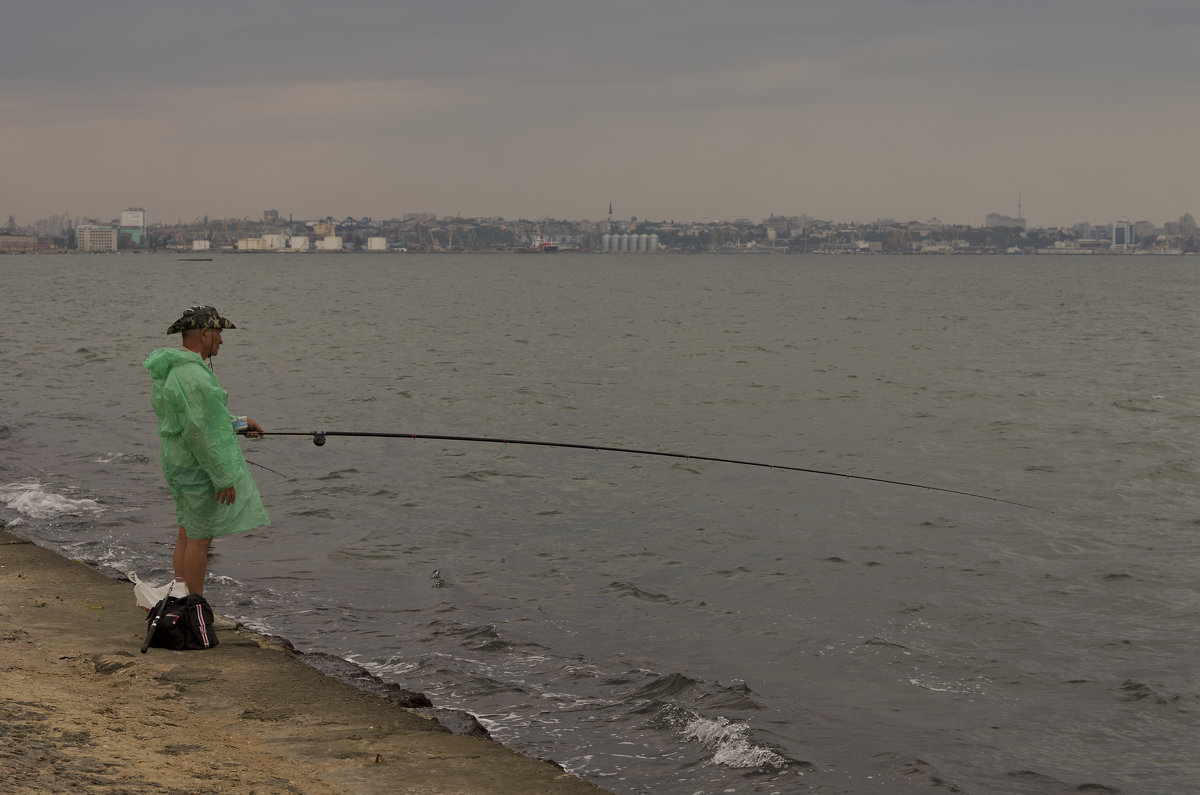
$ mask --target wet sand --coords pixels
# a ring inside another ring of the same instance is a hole
[[[279,640],[218,623],[219,646],[203,651],[140,650],[145,634],[144,612],[135,605],[132,583],[115,581],[0,528],[0,777],[6,792],[217,793],[603,793],[601,789],[547,762],[522,756],[489,739],[460,733],[453,715],[439,721],[423,696],[391,688],[360,674],[359,688],[343,680],[355,674],[325,675]]]

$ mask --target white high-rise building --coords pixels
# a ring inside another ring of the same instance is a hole
[[[122,212],[119,226],[123,228],[144,230],[146,227],[146,211],[141,208],[129,208]]]

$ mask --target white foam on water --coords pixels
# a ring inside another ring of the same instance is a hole
[[[130,453],[104,452],[92,461],[96,463],[116,463],[120,464],[131,463],[147,463],[149,460],[147,456],[140,454]]]
[[[748,768],[768,765],[779,766],[787,765],[785,759],[769,749],[754,745],[749,738],[749,725],[738,723],[734,723],[723,717],[714,719],[698,717],[685,727],[685,735],[714,751],[713,758],[714,763],[733,768]]]
[[[734,722],[724,717],[710,718],[695,716],[683,728],[683,736],[713,750],[713,763],[732,768],[750,768],[768,766],[783,767],[787,765],[786,759],[768,748],[756,745],[750,739],[750,728],[747,724]]]
[[[96,515],[103,511],[103,507],[95,500],[86,498],[74,499],[47,491],[41,484],[34,482],[11,483],[0,486],[0,501],[8,508],[16,511],[25,517],[36,519],[52,519],[64,516]]]

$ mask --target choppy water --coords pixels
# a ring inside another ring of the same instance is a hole
[[[610,453],[432,441],[335,438],[319,449],[299,436],[245,442],[255,475],[275,523],[265,531],[215,543],[207,595],[217,609],[292,640],[300,649],[344,656],[383,677],[479,715],[497,739],[530,755],[548,757],[614,791],[888,793],[1193,792],[1200,777],[1196,633],[1200,499],[1196,464],[1199,261],[1191,258],[241,255],[188,264],[166,256],[0,256],[0,518],[31,538],[118,576],[166,577],[174,534],[142,361],[185,305],[211,302],[238,324],[214,363],[235,408],[271,429],[369,431],[488,436],[648,448],[803,466],[959,489],[1049,508],[1053,513],[920,489],[732,465]]]

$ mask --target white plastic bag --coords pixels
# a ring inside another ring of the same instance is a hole
[[[188,593],[185,582],[173,580],[169,583],[161,586],[153,586],[140,580],[134,572],[129,572],[127,576],[130,581],[134,583],[134,593],[138,606],[148,610],[152,609],[158,602],[170,595],[183,597]]]

